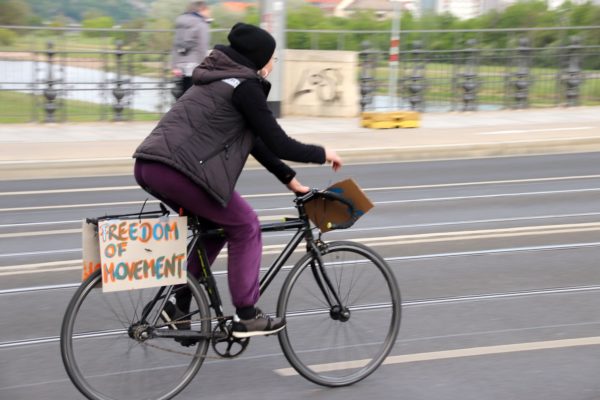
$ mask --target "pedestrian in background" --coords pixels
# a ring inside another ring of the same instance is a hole
[[[173,42],[172,57],[172,70],[174,75],[179,82],[179,89],[176,94],[177,99],[188,89],[192,86],[192,73],[195,67],[199,65],[208,53],[210,42],[210,32],[209,25],[212,20],[210,17],[210,10],[205,1],[194,1],[188,4],[186,12],[178,16],[175,21],[175,37]]]

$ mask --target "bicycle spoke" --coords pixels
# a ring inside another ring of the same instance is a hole
[[[327,386],[342,386],[351,384],[365,378],[379,366],[391,349],[398,332],[400,317],[400,294],[393,276],[388,266],[370,250],[364,246],[349,242],[335,242],[327,245],[321,255],[323,268],[332,283],[321,290],[311,271],[311,254],[301,259],[290,273],[284,283],[278,305],[278,313],[286,316],[287,328],[279,334],[281,346],[292,366],[302,375],[313,382]],[[329,306],[325,299],[329,296],[340,299],[342,303]],[[330,290],[338,291],[335,295]],[[325,304],[325,309],[318,309]]]
[[[61,332],[61,351],[67,372],[78,389],[90,399],[99,400],[113,399],[118,400],[169,399],[181,390],[191,379],[202,363],[209,345],[209,339],[201,339],[193,346],[186,348],[172,338],[160,338],[153,335],[154,330],[169,330],[160,323],[153,327],[141,323],[140,319],[145,306],[155,300],[158,288],[141,289],[134,291],[112,292],[105,293],[98,289],[91,289],[84,283],[74,296],[66,313]],[[195,281],[189,281],[192,297],[190,316],[194,323],[195,328],[208,338],[211,330],[210,315],[206,298],[202,290]],[[92,279],[101,279],[100,275],[94,275]]]

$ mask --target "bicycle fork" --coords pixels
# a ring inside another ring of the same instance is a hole
[[[311,269],[315,279],[330,308],[330,318],[344,322],[350,320],[350,310],[344,306],[338,292],[334,286],[325,268],[323,260],[321,256],[321,251],[313,241],[309,241],[309,250],[314,256],[311,261]]]

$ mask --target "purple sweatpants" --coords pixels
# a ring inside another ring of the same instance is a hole
[[[134,173],[137,183],[148,192],[176,211],[182,208],[188,212],[222,227],[226,233],[228,248],[228,281],[233,305],[237,308],[252,306],[259,300],[259,273],[262,250],[262,241],[259,220],[253,209],[236,191],[225,208],[201,188],[180,172],[162,163],[136,159]],[[225,244],[225,240],[205,240],[206,251],[211,265]],[[200,270],[199,258],[195,253],[192,259],[188,260],[188,270],[197,277]]]

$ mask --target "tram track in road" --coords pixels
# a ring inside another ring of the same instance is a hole
[[[535,191],[515,193],[503,193],[480,195],[448,196],[449,197],[432,197],[383,201],[373,201],[374,206],[381,205],[409,203],[437,202],[484,199],[500,199],[505,198],[558,195],[568,195],[600,192],[600,187],[589,188],[558,190]],[[153,200],[143,201],[135,200],[133,201],[107,202],[93,203],[69,204],[15,207],[10,207],[0,208],[0,213],[63,210],[110,207],[141,207],[144,205],[156,205],[160,203],[158,200]],[[278,208],[278,210],[293,210],[292,206]],[[272,194],[267,197],[276,197],[278,194]],[[248,199],[253,198],[250,196],[243,196]],[[259,212],[265,210],[257,209]],[[290,193],[285,193],[288,197]]]
[[[457,201],[494,201],[532,196],[574,195],[600,192],[600,187],[586,185],[579,187],[562,190],[506,191],[506,185],[521,184],[546,184],[554,182],[578,182],[595,183],[600,175],[588,174],[579,175],[541,177],[535,178],[486,180],[437,184],[364,187],[365,192],[373,194],[375,206],[384,209],[400,204],[407,205],[413,204],[440,203],[438,207],[444,207],[443,203]],[[46,254],[52,257],[51,261],[55,261],[57,253],[71,254],[76,253],[74,237],[80,234],[80,220],[30,221],[18,221],[30,213],[37,218],[43,213],[54,215],[51,211],[70,210],[80,210],[75,213],[90,213],[86,209],[122,206],[141,207],[144,202],[138,201],[65,204],[46,204],[18,206],[6,202],[1,203],[9,207],[0,207],[0,215],[21,214],[13,223],[0,224],[0,240],[27,240],[27,238],[64,237],[70,236],[71,247],[66,249],[49,248]],[[517,215],[513,218],[495,218],[447,221],[437,223],[396,225],[371,228],[353,229],[353,233],[364,232],[372,235],[377,229],[381,231],[412,229],[458,229],[462,226],[482,224],[525,224],[548,219],[590,218],[595,219],[600,213],[588,208],[588,212],[554,214],[533,216]],[[140,190],[137,186],[126,185],[122,186],[86,187],[44,190],[17,190],[0,193],[0,198],[18,200],[19,196],[31,196],[36,197],[46,194],[62,194],[95,193],[105,191],[118,193],[125,191]],[[411,191],[484,187],[498,186],[504,189],[496,192],[477,193],[458,196],[445,196],[443,192],[438,196],[416,196],[412,198],[399,198],[393,194]],[[265,222],[283,217],[286,212],[293,212],[293,206],[264,208],[254,207]],[[2,260],[34,256],[33,262],[40,261],[39,257],[45,255],[42,247],[35,252],[16,251],[0,253],[0,265],[7,263]],[[249,194],[245,196],[249,201],[260,199],[273,199],[284,196],[289,197],[289,192],[270,192],[272,193]],[[152,206],[158,201],[150,200],[145,204]],[[382,242],[375,237],[374,242]],[[393,240],[392,244],[400,244]]]
[[[600,232],[600,222],[592,222],[588,223],[559,224],[493,229],[473,229],[469,230],[400,235],[386,236],[352,237],[351,240],[373,247],[433,244],[439,242],[468,241],[509,238],[556,235],[590,232]],[[0,276],[10,276],[76,270],[81,268],[81,259],[73,259],[0,266]],[[400,257],[387,257],[388,261],[407,259],[414,257],[429,258],[444,256],[500,253],[522,251],[532,251],[599,246],[600,242],[592,241],[588,242],[568,243],[561,244],[481,249],[472,251]],[[36,252],[0,254],[0,261],[11,257],[40,256],[52,254],[71,254],[80,252],[80,247],[71,249],[55,250],[43,252]],[[282,250],[283,244],[263,245],[263,256],[276,255]],[[224,259],[228,256],[224,249],[217,259]],[[297,248],[296,252],[305,251]]]
[[[506,184],[539,183],[544,183],[560,181],[571,181],[593,179],[599,179],[600,175],[596,174],[588,175],[560,176],[522,179],[510,179],[464,182],[457,182],[434,184],[406,185],[377,187],[366,187],[362,189],[366,192],[397,190],[427,189],[436,188],[446,188]],[[28,196],[38,196],[48,194],[69,194],[78,193],[127,191],[134,190],[141,191],[140,186],[128,185],[122,186],[113,186],[78,188],[51,189],[37,190],[27,190],[0,192],[0,197],[9,197],[25,195]],[[279,192],[277,193],[251,194],[244,196],[249,198],[283,196],[289,196],[289,192]]]
[[[516,291],[496,292],[434,298],[427,298],[403,300],[402,305],[403,308],[434,306],[444,304],[466,303],[486,301],[507,300],[524,297],[556,295],[565,295],[583,293],[596,292],[600,292],[600,285],[580,285],[582,286],[544,288]],[[60,336],[46,336],[33,338],[13,340],[8,340],[0,341],[0,350],[11,348],[32,346],[36,345],[59,342]],[[72,290],[76,289],[79,284],[66,284],[62,285],[54,285],[6,290],[0,290],[0,299],[5,296],[25,294],[38,291],[49,291]],[[600,325],[600,321],[588,321],[582,323],[528,327],[527,330],[544,329],[551,328],[555,329],[563,327],[586,325]],[[475,336],[483,333],[488,334],[496,333],[496,331],[490,331],[480,332],[474,331],[467,334],[462,334],[459,336]],[[512,331],[522,331],[523,328],[497,330],[497,332],[508,333]],[[457,335],[447,335],[445,336],[436,336],[435,339],[447,339]],[[91,331],[87,333],[93,336],[96,332]],[[407,341],[415,341],[399,339],[398,342]],[[422,338],[419,340],[425,340],[431,338]]]
[[[515,253],[522,252],[539,252],[544,251],[592,248],[600,247],[600,242],[577,242],[575,243],[567,243],[548,245],[493,248],[463,251],[421,254],[406,256],[401,256],[383,257],[388,263],[404,261],[443,258]],[[67,271],[76,271],[81,269],[81,259],[72,259],[68,260],[7,266],[0,267],[0,277],[14,276]],[[381,243],[373,242],[364,243],[371,247],[395,245],[396,243],[387,240]],[[279,254],[281,245],[274,245],[264,251],[263,254]],[[19,292],[20,288],[10,289],[0,290],[0,294]],[[214,271],[215,275],[226,275],[226,271]],[[225,250],[218,258],[224,260],[227,256]],[[24,292],[36,291],[29,288],[22,288]],[[41,290],[47,290],[47,286],[43,286]],[[284,268],[289,269],[293,266],[289,265]],[[409,242],[406,244],[413,244],[419,242]],[[267,271],[263,267],[260,272]],[[71,286],[75,284],[70,283],[65,286]]]
[[[495,185],[552,183],[553,182],[574,182],[600,179],[600,175],[576,175],[572,176],[561,176],[523,179],[510,179],[462,182],[456,182],[432,184],[368,187],[362,189],[368,194],[373,194],[389,192],[400,192],[413,190],[448,189],[486,187]],[[0,213],[43,211],[118,206],[140,206],[144,204],[151,205],[157,204],[158,200],[148,200],[116,201],[85,203],[57,204],[51,204],[5,207],[0,207]],[[399,202],[410,202],[439,201],[475,199],[479,198],[546,195],[557,194],[582,193],[600,191],[600,187],[588,187],[559,190],[528,191],[509,193],[499,193],[479,195],[452,196],[421,198],[400,200]],[[110,187],[99,187],[87,188],[17,191],[9,191],[0,193],[0,197],[9,199],[20,196],[39,196],[51,194],[68,195],[75,193],[119,192],[136,190],[142,192],[138,186],[112,186]],[[243,197],[249,200],[267,198],[290,197],[290,192],[270,192],[272,193],[246,194]],[[394,204],[390,201],[377,201],[376,205]],[[291,209],[294,207],[285,207],[282,209]]]

